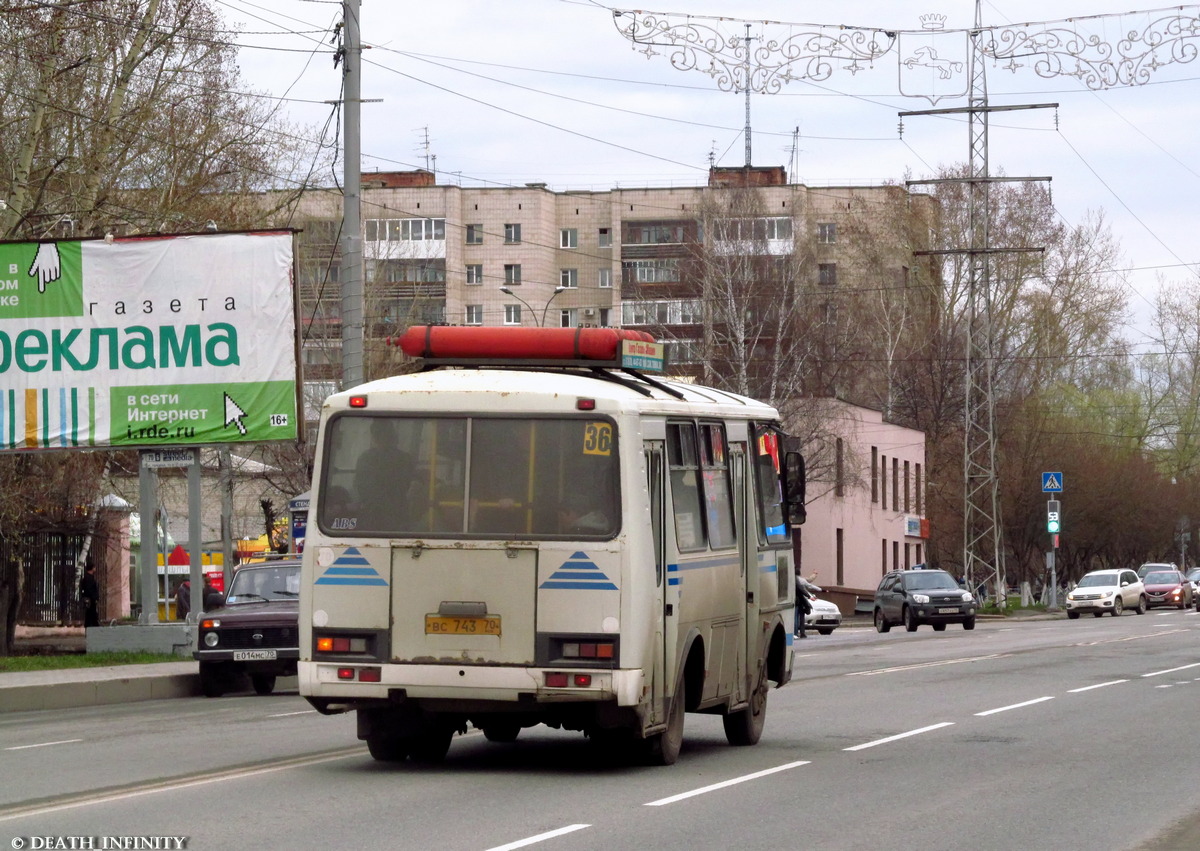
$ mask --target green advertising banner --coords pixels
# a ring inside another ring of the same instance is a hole
[[[295,439],[298,433],[291,232],[258,233],[0,244],[0,450],[211,444]]]

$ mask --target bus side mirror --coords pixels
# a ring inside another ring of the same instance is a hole
[[[783,480],[784,500],[787,510],[788,518],[791,525],[802,525],[806,519],[805,497],[806,491],[805,466],[804,460],[800,453],[794,451],[790,451],[785,454],[785,461],[783,471]]]

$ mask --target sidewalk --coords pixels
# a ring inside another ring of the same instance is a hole
[[[200,695],[198,664],[195,660],[182,659],[176,662],[0,673],[0,713],[100,705],[135,701]],[[86,652],[86,639],[82,627],[48,628],[18,627],[14,643],[15,649],[27,654],[60,655]]]
[[[197,661],[185,661],[149,664],[0,673],[0,713],[100,705],[156,699],[197,696],[201,694]]]

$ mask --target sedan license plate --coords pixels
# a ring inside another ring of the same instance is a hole
[[[425,622],[425,634],[430,635],[501,635],[501,620],[499,616],[450,616],[426,615]]]
[[[233,661],[260,661],[273,660],[277,659],[277,651],[274,649],[260,649],[256,650],[237,650],[233,652]]]
[[[958,614],[960,609],[952,607],[953,608],[939,608],[938,611],[939,614]]]

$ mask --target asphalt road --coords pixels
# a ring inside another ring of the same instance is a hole
[[[1192,730],[1200,687],[1199,618],[1192,612],[1162,611],[1116,618],[980,623],[975,631],[843,630],[797,642],[797,681],[771,693],[766,732],[756,748],[727,746],[718,717],[688,715],[682,756],[676,766],[653,768],[625,765],[576,734],[537,728],[510,745],[490,743],[475,731],[456,739],[443,766],[375,764],[355,737],[352,716],[320,717],[295,694],[164,700],[80,709],[0,714],[0,847],[35,847],[36,838],[103,837],[189,836],[186,847],[471,849],[790,848],[851,849],[1192,849],[1200,847],[1200,767]]]

